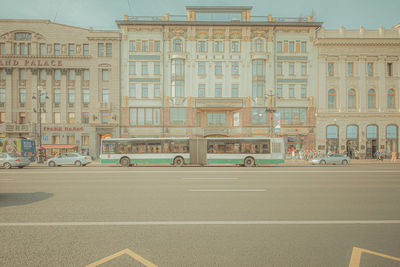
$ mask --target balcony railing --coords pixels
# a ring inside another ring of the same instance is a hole
[[[6,123],[6,132],[20,133],[24,132],[22,133],[30,132],[31,128],[31,125],[29,124],[12,124],[8,123],[7,125]]]

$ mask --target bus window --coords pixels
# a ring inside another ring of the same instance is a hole
[[[241,153],[250,153],[251,151],[250,144],[246,143],[242,143],[241,146]]]
[[[115,154],[115,144],[113,143],[103,143],[103,153],[106,154]]]
[[[226,143],[225,147],[226,153],[236,154],[240,154],[240,144],[238,143],[232,143],[228,142],[230,143]]]
[[[216,153],[225,153],[225,144],[222,142],[218,142],[216,145]]]
[[[149,143],[147,146],[147,153],[161,153],[161,143]]]
[[[256,154],[257,152],[256,148],[256,144],[251,144],[250,147],[251,147],[250,152],[252,154]]]
[[[135,146],[134,147],[135,153],[146,153],[146,144],[142,143],[137,143],[133,145]]]
[[[163,146],[163,153],[170,153],[170,149],[169,142],[168,141],[164,141]]]
[[[171,144],[171,148],[173,153],[188,153],[189,151],[188,142],[186,141],[172,141]]]
[[[209,144],[208,147],[207,153],[215,153],[215,150],[213,145],[211,144]]]
[[[270,141],[268,140],[266,144],[265,142],[262,146],[262,153],[265,154],[269,154],[271,153],[270,148]]]

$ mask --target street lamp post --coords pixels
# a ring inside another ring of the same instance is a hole
[[[42,102],[45,103],[45,100],[49,98],[46,93],[43,89],[39,89],[39,86],[37,89],[36,96],[34,95],[33,94],[32,99],[36,100],[36,110],[34,107],[33,112],[34,112],[37,114],[38,114],[39,132],[39,148],[38,163],[43,163],[42,152],[41,153],[42,141],[42,130],[41,126],[42,122],[42,113],[46,113],[46,109],[41,107],[42,101],[41,102],[42,96],[44,101]],[[44,91],[44,95],[43,94]]]
[[[267,94],[270,100],[269,102],[270,102],[268,107],[266,107],[265,111],[266,113],[270,113],[270,138],[273,137],[273,116],[276,111],[277,111],[274,107],[274,100],[273,102],[272,97],[275,95],[272,92],[272,90],[270,90],[269,94]]]

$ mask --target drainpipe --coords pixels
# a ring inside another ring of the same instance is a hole
[[[165,124],[164,120],[165,114],[165,73],[164,54],[165,54],[164,47],[164,33],[165,29],[163,24],[162,26],[162,43],[161,41],[162,49],[161,59],[162,69],[162,95],[161,99],[162,103],[162,137],[166,136],[165,135]]]

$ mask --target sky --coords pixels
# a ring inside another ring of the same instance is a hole
[[[86,28],[92,27],[99,30],[117,30],[115,20],[122,20],[125,14],[133,16],[163,16],[167,13],[174,15],[186,15],[185,6],[225,6],[252,6],[251,16],[266,16],[270,14],[275,17],[290,17],[309,16],[314,12],[314,21],[323,22],[323,27],[329,29],[337,29],[342,25],[347,29],[358,29],[361,25],[367,29],[378,29],[381,25],[386,29],[400,23],[400,0],[277,0],[250,0],[246,1],[232,0],[219,0],[215,1],[209,0],[200,1],[180,0],[1,0],[0,19],[45,19],[57,23]]]

